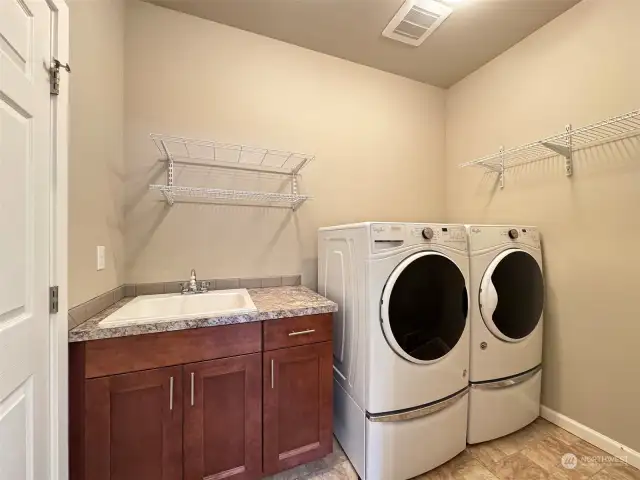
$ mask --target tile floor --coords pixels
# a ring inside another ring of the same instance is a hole
[[[579,438],[540,418],[526,428],[509,436],[486,443],[470,446],[453,460],[430,472],[415,478],[414,480],[626,480],[640,480],[640,471],[619,461],[607,461],[611,456]],[[358,476],[337,443],[334,441],[334,452],[320,461],[310,463],[279,474],[269,478],[273,480],[358,480]],[[575,469],[567,469],[562,466],[560,460],[567,453],[573,453],[579,459]],[[584,461],[583,457],[590,457],[590,461]]]

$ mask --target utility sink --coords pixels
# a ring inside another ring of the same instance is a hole
[[[110,315],[99,323],[99,328],[106,328],[172,321],[246,314],[257,314],[257,310],[247,290],[243,289],[233,289],[194,294],[167,294],[139,296],[134,299]]]

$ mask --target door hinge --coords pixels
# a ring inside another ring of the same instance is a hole
[[[57,286],[51,286],[49,290],[49,305],[50,313],[58,313],[59,301],[59,287]]]
[[[50,74],[50,94],[55,95],[59,95],[60,79],[60,70],[61,68],[65,70],[70,73],[71,71],[70,67],[68,63],[63,65],[59,60],[54,58],[51,66],[49,70]]]

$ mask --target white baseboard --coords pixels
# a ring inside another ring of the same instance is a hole
[[[631,465],[640,469],[640,453],[578,422],[547,407],[541,406],[541,417],[571,433],[592,444],[604,451],[614,456],[621,458]]]

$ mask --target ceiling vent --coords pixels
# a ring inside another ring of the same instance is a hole
[[[418,46],[441,25],[452,12],[451,8],[435,0],[406,0],[399,10],[381,34],[384,36],[413,46]]]

